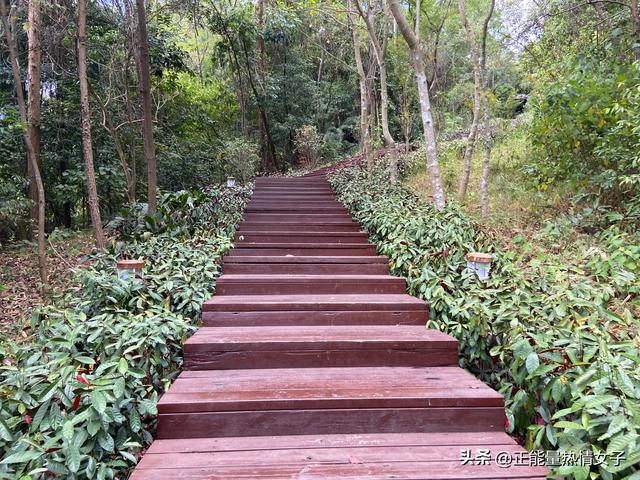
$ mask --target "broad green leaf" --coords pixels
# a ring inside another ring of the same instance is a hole
[[[530,352],[527,357],[525,364],[526,368],[529,373],[533,373],[539,366],[540,365],[540,361],[538,355],[534,352]]]
[[[93,407],[97,412],[101,414],[105,412],[107,402],[104,395],[101,391],[97,390],[93,390],[91,396],[91,403]]]

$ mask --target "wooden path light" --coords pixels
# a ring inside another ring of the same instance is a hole
[[[466,257],[467,263],[467,267],[470,271],[475,272],[480,280],[484,282],[488,280],[491,266],[493,259],[492,255],[486,253],[478,252],[469,252]]]
[[[122,260],[118,260],[117,265],[117,275],[119,279],[125,281],[130,282],[136,280],[142,281],[143,277],[143,273],[142,270],[144,266],[144,260],[140,259],[124,259]]]

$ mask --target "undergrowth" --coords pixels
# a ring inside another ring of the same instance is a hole
[[[524,266],[516,252],[500,250],[493,237],[476,225],[458,204],[452,201],[442,213],[403,186],[390,184],[382,170],[369,175],[359,167],[337,171],[330,179],[331,184],[352,214],[368,231],[380,254],[388,256],[393,273],[407,278],[409,293],[428,301],[430,306],[428,326],[445,331],[460,340],[461,365],[501,392],[505,398],[509,432],[521,438],[528,448],[583,452],[587,450],[607,458],[601,466],[563,466],[554,473],[574,478],[635,479],[640,475],[640,373],[637,366],[640,361],[639,323],[634,311],[638,304],[638,282],[640,254],[637,237],[626,238],[623,232],[609,231],[607,238],[613,249],[586,256],[574,265],[533,258]],[[471,251],[490,252],[494,258],[490,279],[484,284],[466,269],[465,254]],[[616,466],[615,453],[623,451],[626,459]]]
[[[32,340],[23,346],[8,342],[0,344],[0,450],[3,458],[0,464],[0,477],[25,480],[41,478],[90,479],[124,478],[136,461],[138,452],[152,440],[151,433],[155,429],[157,399],[179,372],[182,361],[182,343],[196,329],[202,303],[213,294],[216,278],[221,272],[221,257],[231,248],[233,235],[250,192],[248,187],[210,189],[200,192],[180,192],[162,196],[156,215],[146,215],[144,206],[137,206],[110,224],[117,233],[108,251],[93,255],[93,265],[77,271],[78,288],[35,312],[31,321]],[[143,281],[124,281],[117,278],[115,265],[117,258],[145,258]]]

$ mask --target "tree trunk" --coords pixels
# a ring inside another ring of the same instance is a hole
[[[360,5],[358,0],[356,3],[359,13],[365,22],[370,41],[374,49],[376,60],[380,70],[381,121],[384,141],[385,145],[389,150],[390,160],[390,181],[395,184],[397,180],[397,173],[398,157],[394,140],[389,128],[388,109],[388,98],[387,75],[386,54],[388,27],[388,9],[384,7],[383,24],[383,42],[381,46],[376,34],[373,23],[369,15],[365,14]]]
[[[153,122],[150,87],[150,64],[148,40],[144,0],[136,0],[138,25],[138,35],[139,77],[138,81],[142,104],[143,120],[142,126],[144,154],[147,172],[148,194],[148,209],[150,213],[155,213],[157,206],[157,185],[155,148],[153,134]]]
[[[486,47],[488,29],[488,25],[493,13],[495,5],[495,0],[490,0],[487,14],[484,21],[481,34],[482,50],[480,66],[481,66],[481,72],[483,96],[483,115],[485,134],[485,150],[483,160],[483,168],[481,184],[481,209],[482,217],[485,218],[489,215],[489,188],[490,166],[490,160],[493,143],[493,136],[490,119],[490,109],[488,97],[488,76],[486,70],[487,46]]]
[[[399,0],[388,0],[390,9],[406,42],[411,50],[412,63],[415,73],[420,105],[427,159],[426,166],[429,174],[432,193],[435,205],[438,210],[443,210],[445,206],[445,197],[441,182],[439,165],[437,157],[435,129],[431,109],[427,79],[425,72],[424,47],[419,39],[412,30],[402,12]]]
[[[137,50],[136,29],[134,16],[132,12],[132,5],[130,5],[130,0],[123,1],[126,20],[126,33],[129,40],[129,43],[124,61],[124,65],[125,83],[126,87],[124,93],[128,125],[132,127],[134,119],[133,108],[129,87],[131,76],[130,69],[132,57],[138,70]],[[137,156],[135,152],[136,148],[136,136],[130,131],[128,146],[130,163],[131,181],[131,190],[128,195],[132,202],[136,202],[137,172]]]
[[[265,47],[263,35],[264,25],[264,0],[257,0],[257,36],[258,58],[258,73],[260,94],[264,99],[266,90],[265,81],[266,76],[265,71]],[[269,150],[266,141],[266,126],[262,115],[259,118],[259,135],[263,169],[268,170],[273,166],[269,158]]]
[[[465,10],[465,0],[459,0],[459,10],[462,23],[466,32],[473,68],[474,81],[473,108],[473,115],[467,140],[463,161],[463,169],[460,182],[459,193],[460,197],[464,199],[466,195],[471,171],[473,154],[477,136],[478,124],[480,120],[482,80],[482,75],[479,54],[475,34],[472,29],[467,18]]]
[[[78,53],[78,72],[80,88],[81,119],[82,131],[83,156],[84,158],[88,197],[88,205],[96,246],[99,249],[104,249],[105,245],[105,238],[103,232],[95,176],[92,146],[91,123],[89,99],[89,91],[87,71],[86,20],[86,0],[78,0],[78,37],[77,41]]]
[[[41,40],[41,13],[39,4],[33,0],[28,1],[28,15],[33,15],[36,23],[33,30],[29,28],[27,33],[28,39],[28,54],[27,83],[29,91],[27,101],[27,114],[28,120],[27,128],[32,141],[32,146],[38,168],[41,168],[41,79],[41,57],[42,53]],[[33,163],[28,159],[29,195],[32,202],[30,209],[30,218],[35,221],[39,216],[38,210],[39,196]],[[33,36],[28,35],[32,32]],[[31,21],[29,18],[29,26]]]
[[[8,46],[16,95],[21,122],[28,126],[23,132],[23,137],[37,195],[38,245],[38,258],[40,279],[44,285],[47,281],[47,275],[45,245],[45,194],[39,166],[39,148],[35,144],[39,139],[40,105],[40,60],[41,56],[40,41],[40,32],[41,20],[39,7],[36,1],[31,0],[28,5],[28,18],[29,22],[28,33],[28,89],[29,111],[25,102],[18,59],[17,42],[15,35],[9,24],[6,0],[0,0],[0,15]]]
[[[361,51],[360,38],[357,25],[349,3],[349,22],[351,27],[354,49],[354,53],[357,72],[359,80],[360,94],[360,143],[361,152],[366,161],[369,172],[373,171],[373,159],[371,154],[370,137],[369,107],[368,102],[369,95],[367,85],[367,76],[363,65]]]

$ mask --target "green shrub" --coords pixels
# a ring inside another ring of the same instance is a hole
[[[611,457],[600,467],[575,467],[561,469],[558,473],[576,478],[637,478],[640,456],[638,435],[640,431],[640,349],[638,320],[631,309],[620,308],[614,313],[608,307],[631,291],[627,288],[619,290],[604,268],[598,276],[587,276],[588,265],[568,265],[536,260],[526,264],[517,264],[515,252],[500,251],[486,235],[453,202],[441,213],[402,187],[391,185],[380,171],[370,177],[362,169],[352,168],[337,172],[329,179],[341,200],[368,231],[380,254],[389,256],[392,272],[407,278],[409,293],[428,301],[430,306],[429,327],[443,330],[460,340],[461,365],[501,392],[505,398],[509,431],[522,438],[528,448],[602,452],[625,451],[626,461],[617,467]],[[490,279],[484,284],[466,270],[465,253],[476,250],[492,253],[495,257]]]
[[[640,62],[629,64],[619,63],[614,55],[603,47],[603,51],[590,56],[580,56],[567,62],[555,81],[547,86],[543,97],[534,103],[534,119],[531,129],[531,136],[537,151],[537,159],[530,167],[530,173],[540,188],[545,188],[550,184],[568,179],[584,186],[587,191],[598,193],[598,198],[604,203],[619,207],[640,196],[639,156],[640,142]]]
[[[93,255],[93,264],[78,271],[79,288],[34,315],[31,325],[34,332],[30,342],[24,345],[6,342],[0,346],[0,450],[4,459],[0,462],[0,478],[34,479],[39,478],[124,478],[141,448],[150,441],[155,424],[157,399],[180,371],[183,341],[196,330],[203,302],[213,294],[216,279],[220,273],[221,258],[231,247],[235,226],[240,220],[250,188],[232,188],[164,195],[153,221],[137,214],[119,219],[120,237],[109,252]],[[118,280],[115,270],[116,258],[145,258],[144,280],[131,282]],[[136,234],[137,225],[143,227],[143,234]]]
[[[223,165],[228,176],[236,176],[240,181],[245,182],[250,181],[255,175],[260,163],[259,149],[258,145],[243,138],[232,138],[224,142],[222,150],[218,155],[219,162]]]

